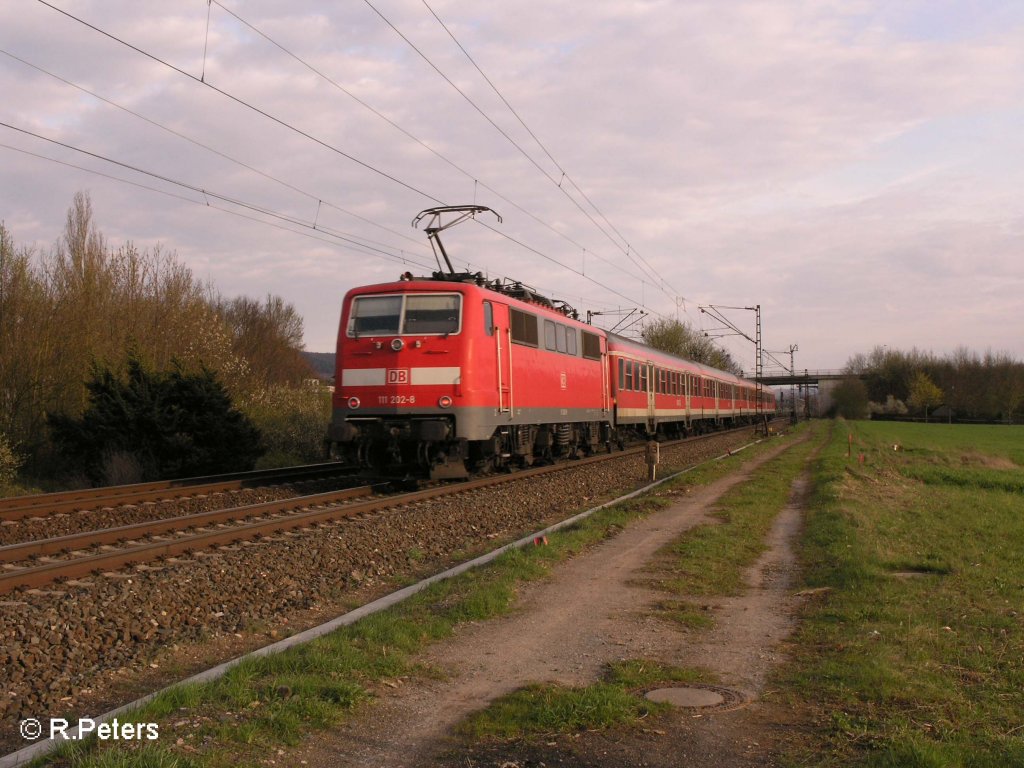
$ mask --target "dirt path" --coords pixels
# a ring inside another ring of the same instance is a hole
[[[597,680],[605,663],[640,656],[680,666],[704,666],[717,672],[725,685],[733,686],[754,700],[775,657],[777,644],[791,631],[793,606],[787,592],[795,562],[790,543],[799,527],[802,486],[795,484],[794,500],[776,521],[766,553],[749,574],[751,588],[743,597],[715,601],[716,629],[692,636],[653,616],[649,606],[665,596],[643,585],[642,569],[662,547],[693,526],[713,522],[709,515],[718,498],[792,443],[788,441],[729,476],[678,498],[671,506],[644,519],[580,557],[558,566],[550,580],[522,588],[517,612],[496,620],[462,627],[453,638],[432,648],[426,660],[450,673],[446,680],[417,682],[387,693],[363,716],[278,759],[279,763],[322,767],[357,766],[397,767],[438,765],[449,761],[454,743],[447,734],[453,725],[498,697],[534,681],[584,686]],[[577,758],[592,752],[586,764],[677,765],[684,754],[694,764],[722,765],[745,764],[719,760],[702,764],[695,754],[723,757],[739,748],[736,759],[750,753],[745,744],[759,742],[754,736],[744,739],[730,733],[725,743],[716,744],[727,729],[713,728],[703,735],[694,731],[692,710],[679,710],[671,716],[671,732],[659,728],[637,735],[640,744],[627,744],[631,737],[608,743],[608,736],[587,736],[570,745]],[[458,765],[518,765],[544,763],[541,757],[459,756]],[[557,764],[562,747],[551,743],[547,765]],[[699,718],[708,724],[722,722],[735,712]],[[664,752],[665,763],[655,758]]]

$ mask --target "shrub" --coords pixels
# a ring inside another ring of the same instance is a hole
[[[150,371],[135,355],[130,355],[124,381],[109,369],[94,365],[91,380],[86,383],[90,403],[80,419],[58,414],[49,416],[54,438],[66,459],[73,461],[95,484],[129,480],[149,480],[249,470],[262,453],[259,431],[247,417],[233,407],[230,397],[213,372],[203,367],[198,373],[187,374],[179,366],[168,372]]]
[[[325,460],[324,440],[330,415],[330,392],[315,385],[300,388],[274,387],[258,390],[240,402],[240,407],[259,429],[265,454],[260,463],[260,467],[285,466]]]
[[[0,495],[6,494],[15,487],[15,484],[23,459],[15,450],[11,443],[4,434],[0,432]]]

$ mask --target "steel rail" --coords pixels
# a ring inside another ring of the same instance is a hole
[[[646,447],[635,447],[617,453],[601,454],[577,460],[454,484],[313,511],[308,511],[233,527],[220,531],[198,533],[169,542],[156,542],[126,547],[119,550],[10,570],[0,574],[0,596],[20,587],[37,588],[63,578],[75,578],[104,570],[116,570],[125,566],[178,555],[211,547],[236,543],[336,519],[363,515],[523,479],[641,453]],[[331,492],[298,497],[240,508],[249,516],[305,507],[332,503],[327,498],[344,492]],[[668,446],[699,442],[750,428],[742,427],[737,429],[711,433],[662,444]],[[45,546],[45,542],[54,540],[43,540],[26,544]]]
[[[209,511],[85,532],[0,546],[0,563],[14,563],[35,557],[88,548],[94,546],[138,539],[149,536],[182,531],[227,522],[291,511],[299,507],[338,502],[372,494],[377,486],[369,485],[276,501]]]
[[[317,478],[343,471],[348,467],[339,462],[326,463],[272,470],[257,470],[251,472],[163,481],[16,497],[0,500],[0,520],[14,520],[89,509],[192,495],[236,490],[268,483]]]

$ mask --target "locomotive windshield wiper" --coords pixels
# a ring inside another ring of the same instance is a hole
[[[445,273],[441,262],[442,257],[447,268],[447,275],[454,275],[455,271],[447,253],[438,235],[442,231],[458,224],[470,218],[474,218],[477,213],[490,212],[495,215],[499,223],[503,222],[501,216],[496,212],[485,206],[468,205],[464,206],[449,206],[437,207],[423,210],[413,219],[412,226],[417,227],[420,221],[429,215],[431,219],[425,229],[437,262],[439,271]],[[461,215],[446,224],[440,224],[441,216],[446,213],[460,213]]]

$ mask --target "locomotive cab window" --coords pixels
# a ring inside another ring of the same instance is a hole
[[[403,327],[404,334],[452,334],[457,332],[459,328],[460,297],[456,295],[407,295]]]
[[[401,316],[402,302],[402,296],[364,296],[355,299],[351,308],[348,332],[348,336],[398,334]]]
[[[600,337],[595,334],[584,331],[582,333],[582,356],[585,358],[598,360],[601,358]],[[620,358],[620,367],[622,362]]]
[[[382,296],[360,296],[353,301],[348,324],[347,335],[351,337],[412,334],[421,335],[446,335],[459,333],[461,321],[461,296],[457,294],[407,294]]]

